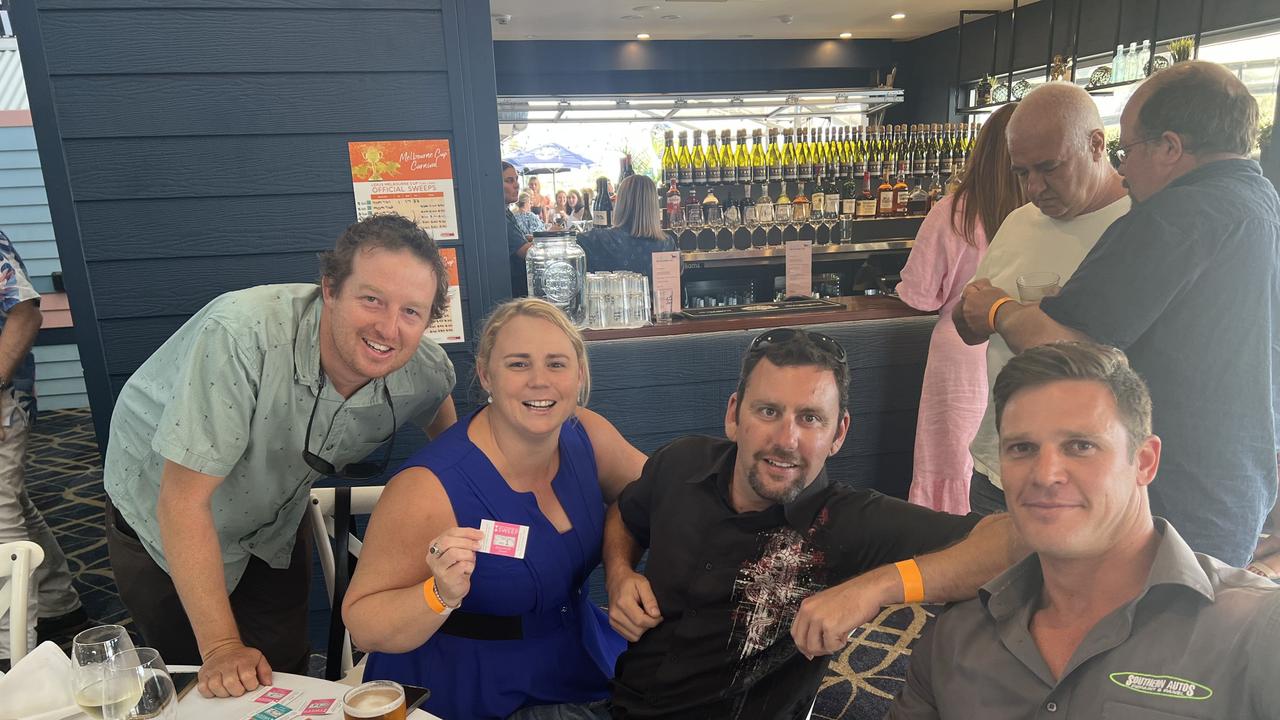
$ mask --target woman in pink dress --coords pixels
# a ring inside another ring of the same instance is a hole
[[[1015,106],[1009,103],[993,113],[980,132],[959,188],[936,204],[922,224],[896,290],[903,301],[917,310],[940,312],[932,334],[923,383],[915,441],[913,479],[908,500],[936,510],[960,514],[969,512],[969,484],[973,469],[969,447],[984,414],[988,393],[986,373],[986,345],[968,346],[960,338],[951,319],[952,310],[986,250],[990,239],[1008,214],[1023,203],[1021,190],[1010,168],[1004,130]]]

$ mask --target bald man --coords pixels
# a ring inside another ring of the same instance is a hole
[[[1011,213],[1000,226],[976,272],[972,288],[996,288],[1003,294],[1017,294],[1017,277],[1038,272],[1055,273],[1064,283],[1114,220],[1128,212],[1130,205],[1120,178],[1108,158],[1102,120],[1090,95],[1072,83],[1049,83],[1029,93],[1012,114],[1006,132],[1011,163],[1029,203]],[[970,486],[970,502],[972,511],[987,514],[1005,511],[1005,503],[1001,484],[998,443],[992,402],[970,447],[975,466]],[[963,311],[967,303],[958,303],[955,315],[957,329],[970,345],[985,341],[989,335],[986,316],[971,321]],[[989,389],[1014,352],[999,335],[992,337],[986,349]]]
[[[1006,291],[979,283],[966,289],[962,306],[972,328],[994,314],[999,337],[1015,351],[1053,341],[1090,339],[1123,349],[1149,385],[1155,408],[1154,431],[1164,440],[1164,460],[1150,492],[1152,511],[1175,524],[1193,549],[1239,567],[1247,563],[1276,496],[1276,409],[1280,354],[1280,197],[1249,155],[1258,133],[1258,104],[1233,72],[1210,62],[1186,62],[1158,72],[1136,90],[1121,115],[1120,168],[1135,209],[1109,229],[1057,296],[1038,304],[1005,301]],[[1276,551],[1266,543],[1259,551]]]

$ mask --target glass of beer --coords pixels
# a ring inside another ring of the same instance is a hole
[[[363,683],[346,693],[343,698],[343,707],[345,720],[406,720],[406,705],[404,688],[396,682],[381,680]]]
[[[1044,298],[1058,294],[1060,290],[1060,277],[1057,273],[1049,272],[1032,272],[1017,277],[1016,282],[1021,302],[1027,303],[1036,302]]]

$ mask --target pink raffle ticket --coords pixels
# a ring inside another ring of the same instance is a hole
[[[479,551],[495,555],[523,559],[527,543],[529,530],[528,526],[485,519],[480,522],[480,529],[484,536],[481,541]]]

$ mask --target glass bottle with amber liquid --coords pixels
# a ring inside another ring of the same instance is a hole
[[[876,217],[881,218],[895,217],[895,193],[893,181],[891,174],[886,174],[883,178],[877,189],[877,206]]]
[[[908,202],[910,190],[906,182],[906,163],[901,163],[899,169],[896,181],[893,186],[894,196],[894,216],[905,217],[908,211]]]
[[[864,172],[861,190],[857,193],[855,203],[855,218],[861,220],[876,218],[878,207],[878,197],[873,188],[870,170]]]
[[[677,230],[682,228],[685,223],[682,208],[681,196],[676,179],[674,177],[669,180],[669,187],[666,193],[664,210],[665,220],[665,226],[670,229]]]
[[[928,193],[924,186],[925,182],[924,176],[917,176],[915,179],[915,185],[908,197],[907,204],[907,215],[912,216],[923,216],[927,214],[930,206],[930,198]]]
[[[825,199],[826,187],[824,183],[824,175],[819,172],[810,197],[811,204],[810,209],[810,219],[814,221],[820,221],[825,219]]]

